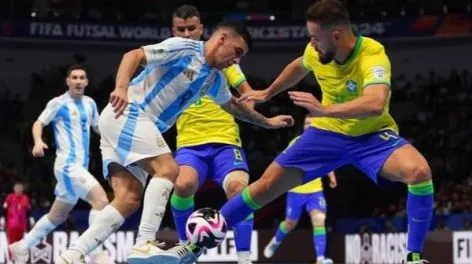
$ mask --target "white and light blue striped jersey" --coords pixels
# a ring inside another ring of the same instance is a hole
[[[144,51],[147,63],[145,69],[135,78],[130,82],[128,94],[131,103],[135,104],[146,113],[151,118],[161,132],[163,132],[170,128],[175,122],[178,116],[189,106],[203,96],[208,95],[218,104],[226,103],[231,98],[231,94],[227,86],[225,78],[221,71],[207,64],[204,54],[204,42],[182,38],[174,37],[157,44],[142,47]]]
[[[59,96],[54,98],[48,102],[46,107],[41,114],[38,119],[41,123],[45,126],[52,122],[53,124],[54,135],[56,144],[56,154],[58,159],[66,164],[78,163],[87,168],[89,161],[90,130],[91,126],[98,127],[98,113],[96,103],[92,98],[85,96],[78,100],[73,99],[67,92]]]

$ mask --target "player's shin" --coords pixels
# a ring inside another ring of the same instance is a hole
[[[235,241],[237,252],[249,252],[251,248],[251,243],[252,233],[254,222],[254,215],[252,214],[243,221],[235,225],[233,229],[234,229],[235,235]]]
[[[26,235],[24,237],[20,245],[22,249],[28,249],[35,245],[39,243],[39,241],[57,227],[60,223],[56,224],[52,223],[49,219],[48,215],[45,215],[39,219],[31,231]]]
[[[221,213],[225,219],[227,223],[229,228],[233,227],[237,224],[241,222],[254,212],[261,207],[254,200],[251,196],[249,191],[249,187],[246,187],[241,193],[234,196],[224,204],[224,205],[221,209]]]
[[[186,223],[189,217],[194,210],[194,196],[188,197],[187,198],[178,196],[174,191],[171,197],[171,208],[175,225],[179,237],[179,241],[182,245],[188,240],[187,237],[185,227],[186,229]]]
[[[286,226],[285,221],[280,223],[278,228],[277,229],[276,233],[274,237],[275,237],[275,241],[278,245],[279,244],[283,241],[286,236],[291,230],[289,230]]]
[[[324,225],[322,226],[315,226],[313,229],[313,243],[317,255],[317,259],[324,259],[326,252],[326,229]]]
[[[74,260],[80,258],[78,257],[87,255],[95,249],[123,224],[125,219],[116,208],[111,205],[108,205],[98,214],[95,216],[94,220],[86,231],[80,236],[76,242],[64,255],[66,255],[68,259]]]
[[[408,242],[407,247],[408,251],[418,253],[422,252],[424,242],[429,229],[433,211],[434,193],[433,182],[431,180],[418,184],[408,185],[407,209],[408,219]]]
[[[159,230],[164,214],[165,214],[166,206],[174,185],[170,180],[163,178],[157,177],[153,177],[150,181],[146,190],[144,197],[143,210],[141,218],[137,240],[137,244],[142,243],[149,241],[155,241],[156,232]]]

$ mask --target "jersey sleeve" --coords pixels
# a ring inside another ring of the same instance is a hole
[[[387,56],[383,53],[384,54],[379,54],[371,55],[362,59],[361,68],[362,73],[363,77],[363,87],[373,84],[385,84],[390,86],[391,80],[391,67],[390,62]]]
[[[92,98],[90,101],[90,102],[92,109],[92,115],[91,126],[94,127],[98,127],[98,121],[99,115],[96,103]]]
[[[53,121],[55,117],[61,106],[61,104],[58,98],[56,97],[48,102],[45,108],[42,112],[38,118],[38,119],[43,125],[47,125],[52,121]]]
[[[232,96],[231,92],[230,92],[225,78],[222,72],[219,72],[216,78],[215,77],[215,82],[214,86],[210,89],[208,95],[215,103],[220,104],[218,105],[224,104],[230,100]]]
[[[318,56],[316,52],[310,43],[308,43],[305,49],[303,56],[303,67],[308,71],[314,71],[314,69],[313,64],[318,60]]]
[[[171,38],[161,42],[157,44],[149,45],[142,47],[146,58],[147,64],[156,64],[160,65],[165,64],[178,58],[186,56],[199,55],[203,54],[203,46],[201,42],[197,41],[190,40],[182,38]]]
[[[238,64],[236,64],[224,69],[223,72],[226,78],[228,85],[235,89],[238,89],[241,84],[246,81],[246,77],[245,75]]]

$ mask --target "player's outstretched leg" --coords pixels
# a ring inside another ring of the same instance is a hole
[[[83,263],[83,257],[87,255],[98,247],[102,243],[123,224],[126,218],[136,212],[140,207],[143,188],[143,184],[125,168],[116,163],[112,163],[107,167],[110,174],[110,179],[114,194],[114,200],[96,215],[93,221],[89,227],[78,239],[72,247],[62,254],[60,258],[56,263],[60,264]]]
[[[408,234],[407,249],[409,253],[403,263],[408,264],[420,264],[427,263],[422,257],[423,246],[428,232],[433,211],[434,193],[431,170],[425,158],[410,144],[406,144],[394,151],[389,157],[383,166],[381,175],[392,180],[404,182],[408,185],[407,209],[408,225]]]
[[[70,201],[66,201],[56,198],[48,214],[41,217],[30,231],[30,232],[25,235],[23,239],[9,246],[10,251],[12,254],[12,259],[17,263],[26,263],[29,257],[29,249],[37,244],[53,230],[62,223],[66,221],[68,215],[75,205],[75,202]]]
[[[307,200],[303,196],[306,194],[300,194],[292,192],[288,192],[286,198],[286,207],[285,220],[280,223],[274,236],[266,246],[264,250],[264,256],[267,258],[271,258],[275,253],[278,248],[283,241],[287,234],[293,230],[297,225],[302,213],[304,207],[305,207]]]
[[[326,258],[326,251],[327,239],[325,223],[326,215],[325,211],[315,210],[310,210],[310,216],[313,227],[313,244],[315,248],[315,251],[317,255],[317,264],[331,264],[333,263],[332,259]],[[317,193],[322,194],[323,193]],[[324,201],[324,196],[323,199]]]
[[[278,227],[274,236],[266,246],[264,250],[264,256],[267,258],[272,258],[276,251],[283,241],[287,235],[289,233],[295,228],[298,223],[298,219],[293,219],[287,218],[282,222],[280,223]]]

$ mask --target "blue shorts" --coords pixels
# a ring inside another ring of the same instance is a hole
[[[395,150],[408,143],[408,141],[399,136],[396,132],[390,130],[386,130],[359,136],[350,136],[319,129],[312,127],[308,127],[295,143],[290,146],[275,158],[275,162],[284,167],[293,167],[298,168],[304,171],[304,183],[320,177],[342,166],[350,164],[360,170],[376,183],[379,183],[378,176],[386,160]]]
[[[193,167],[198,172],[199,180],[199,188],[206,180],[208,176],[211,179],[221,187],[225,187],[223,185],[225,178],[231,171],[238,170],[249,171],[245,154],[242,148],[233,145],[225,144],[210,143],[201,145],[187,147],[183,147],[177,150],[175,158],[179,166],[185,165]]]
[[[303,209],[304,208],[306,212],[310,212],[314,210],[317,210],[322,212],[326,212],[327,208],[326,201],[324,196],[323,191],[312,193],[302,193],[288,192],[286,200],[286,218],[293,220],[299,220]]]

